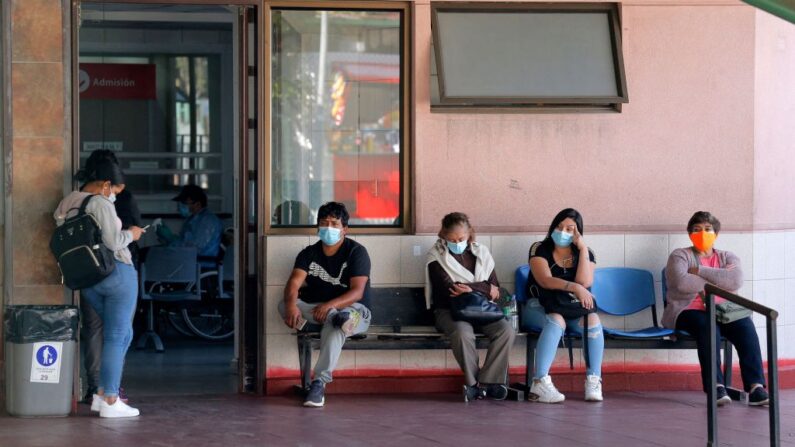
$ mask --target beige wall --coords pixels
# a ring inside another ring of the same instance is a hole
[[[422,285],[422,258],[414,255],[415,245],[423,255],[434,239],[441,216],[454,209],[469,213],[479,232],[479,240],[492,248],[500,281],[512,290],[514,268],[526,261],[527,249],[559,209],[571,205],[583,211],[599,267],[625,266],[651,270],[660,295],[660,272],[671,250],[689,244],[683,226],[694,210],[709,209],[721,217],[725,230],[717,244],[741,257],[746,280],[739,293],[780,311],[779,334],[784,338],[795,335],[795,310],[790,302],[795,292],[795,258],[768,262],[783,237],[786,251],[795,247],[795,232],[753,233],[755,218],[754,200],[764,199],[772,208],[791,198],[791,193],[761,195],[787,179],[771,180],[754,169],[754,162],[783,163],[792,137],[773,126],[756,129],[765,113],[778,113],[795,101],[775,96],[773,86],[757,98],[754,91],[774,77],[777,87],[795,95],[779,58],[795,55],[795,44],[759,62],[760,41],[791,31],[783,25],[770,29],[769,20],[740,2],[668,3],[634,2],[623,6],[623,44],[630,101],[620,114],[474,114],[436,113],[430,112],[430,4],[416,1],[414,13],[414,155],[416,236],[355,236],[370,252],[373,262],[372,282],[375,287]],[[295,377],[297,368],[296,342],[275,311],[295,254],[314,237],[267,237],[265,329],[267,377]],[[459,369],[449,353],[408,351],[359,352],[346,350],[342,356],[337,377],[426,374],[457,374]],[[659,365],[661,369],[698,366],[695,351],[606,351],[605,366],[610,371],[630,371],[638,365]],[[650,324],[649,314],[623,318],[604,316],[605,325],[633,330]],[[520,342],[512,354],[511,366],[521,367],[524,363]],[[761,135],[775,141],[776,151],[759,150]],[[777,110],[759,114],[760,102],[771,102]],[[780,358],[793,358],[795,351],[779,345]],[[757,326],[764,346],[763,320],[756,320]]]
[[[441,215],[453,210],[468,212],[482,232],[543,230],[557,211],[570,205],[582,211],[589,229],[633,231],[680,229],[695,209],[710,209],[719,215],[727,228],[749,229],[752,223],[754,126],[754,9],[739,3],[725,6],[623,6],[623,49],[630,101],[620,113],[576,114],[471,114],[431,113],[429,103],[430,5],[416,5],[414,70],[416,91],[415,158],[417,232],[436,232]]]
[[[755,179],[754,198],[754,225],[758,230],[795,228],[795,142],[795,25],[762,11],[756,11],[755,16],[756,23],[755,78],[755,135],[754,168]]]

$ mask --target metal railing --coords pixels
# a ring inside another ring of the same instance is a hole
[[[716,324],[715,295],[737,304],[766,317],[768,372],[769,416],[770,446],[780,446],[780,429],[777,354],[776,323],[778,316],[777,311],[710,284],[706,284],[705,288],[707,320],[709,324],[709,337],[710,343],[708,367],[710,382],[707,392],[708,424],[708,439],[707,446],[718,446],[717,429],[717,408],[716,391],[717,387],[716,354]]]

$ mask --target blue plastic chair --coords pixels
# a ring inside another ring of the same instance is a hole
[[[623,330],[604,327],[604,332],[612,337],[621,338],[660,338],[672,335],[675,331],[660,327],[658,323],[654,287],[654,281],[652,273],[646,270],[630,268],[617,267],[596,269],[594,275],[594,282],[591,290],[596,299],[598,310],[611,315],[624,316],[631,315],[651,308],[653,326],[637,330]]]
[[[518,303],[526,303],[528,299],[526,294],[527,284],[529,277],[530,272],[530,268],[529,264],[525,264],[518,267],[515,272],[515,297]]]
[[[520,307],[523,309],[529,299],[526,293],[528,280],[530,273],[530,268],[529,264],[525,264],[518,267],[515,272],[515,298]],[[526,326],[521,319],[522,313],[520,311],[520,326],[522,330],[534,333],[540,333],[542,328],[534,326]]]

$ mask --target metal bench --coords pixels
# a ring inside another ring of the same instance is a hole
[[[424,289],[420,287],[371,288],[370,309],[372,313],[371,325],[367,333],[351,337],[344,343],[343,350],[405,350],[450,349],[450,341],[443,333],[436,332],[433,311],[426,309]],[[307,389],[310,384],[312,350],[320,348],[319,325],[308,325],[305,330],[296,333],[297,338],[301,379],[301,390]],[[483,335],[478,333],[476,340],[477,349],[486,349],[490,341]],[[509,390],[509,399],[523,399],[523,390]]]

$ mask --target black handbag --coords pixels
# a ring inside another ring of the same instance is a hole
[[[588,314],[597,312],[596,304],[592,309],[585,309],[573,293],[561,290],[550,290],[541,288],[535,285],[528,285],[528,296],[531,298],[537,298],[544,309],[546,313],[555,313],[560,314],[565,320],[583,317]]]
[[[458,321],[464,321],[474,325],[486,325],[497,321],[504,318],[504,314],[499,306],[495,303],[489,300],[486,296],[481,293],[473,291],[451,298],[451,304],[450,309],[453,320]]]

